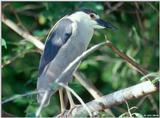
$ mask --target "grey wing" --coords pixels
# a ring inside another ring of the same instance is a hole
[[[56,24],[56,25],[52,30],[49,35],[47,40],[45,44],[45,48],[41,57],[39,67],[39,76],[41,75],[45,68],[47,64],[53,60],[62,46],[65,44],[70,37],[72,33],[72,21],[68,19],[62,19],[62,20],[57,23],[59,24]]]

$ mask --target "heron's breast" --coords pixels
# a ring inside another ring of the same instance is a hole
[[[80,46],[83,45],[85,46],[85,49],[88,47],[89,43],[91,40],[93,36],[94,31],[93,28],[89,27],[88,25],[78,24],[76,36],[77,42],[79,42]]]

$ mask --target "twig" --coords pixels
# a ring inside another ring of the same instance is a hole
[[[24,51],[20,53],[19,53],[15,56],[10,59],[9,59],[2,64],[1,67],[2,68],[7,65],[10,64],[18,58],[19,58],[23,55],[28,54],[26,53],[30,53],[34,52],[32,53],[36,52],[39,53],[38,50],[33,50],[27,51],[29,50],[25,51],[27,50]]]
[[[142,13],[137,11],[141,11],[140,10],[138,2],[133,3],[135,4],[136,10],[135,9],[136,13],[137,14],[135,14],[137,18],[139,27],[140,27],[140,31],[142,31],[140,33],[144,40],[144,43],[146,43],[148,39],[147,38],[143,33],[145,32],[145,29],[144,24],[141,17]]]
[[[136,107],[140,107],[143,103],[144,101],[148,96],[149,95],[145,96],[137,103]]]
[[[150,101],[152,105],[153,109],[154,110],[155,110],[157,114],[159,113],[159,109],[157,104],[154,99],[150,94],[148,97],[148,98]]]
[[[7,99],[2,101],[2,104],[4,104],[14,100],[18,98],[32,95],[37,94],[41,92],[45,92],[43,91],[30,91],[32,92],[28,92],[24,94],[16,95]]]
[[[141,15],[139,11],[138,13],[139,9],[139,6],[137,2],[133,3],[135,4],[136,10],[136,15],[138,22],[139,25],[142,32],[144,32],[144,26],[142,22],[141,18],[140,14]]]
[[[132,109],[136,109],[138,108],[134,106],[134,107],[129,108],[129,105],[127,110],[129,111],[125,112],[124,110],[123,114],[120,115],[119,118],[123,118],[124,116],[130,114],[128,112],[130,112],[130,113],[131,118],[134,118],[131,116],[135,113],[131,114],[130,110],[131,112]],[[127,104],[128,104],[128,103],[127,102]]]
[[[13,10],[12,10],[17,20],[19,25],[22,27],[25,32],[29,33],[29,32],[25,26],[23,24],[18,14]]]
[[[106,11],[106,13],[107,15],[116,10],[123,5],[123,2],[120,2],[118,3],[112,7],[110,7],[110,9]]]
[[[93,85],[91,81],[84,79],[84,76],[83,78],[77,70],[74,74],[75,78],[79,81],[82,86],[85,87],[85,88],[95,99],[100,97],[101,95],[102,97],[102,93]]]
[[[154,73],[150,73],[142,77],[140,80],[143,81],[147,78],[150,77],[159,77],[160,75],[160,73],[158,73],[152,72]]]
[[[35,4],[37,5],[26,5],[18,9],[15,9],[15,12],[19,13],[20,12],[24,12],[29,10],[33,10],[43,8],[45,7],[43,5],[39,5]]]
[[[14,117],[15,117],[13,114],[6,112],[2,110],[2,115],[1,113],[2,116],[0,117],[4,118],[2,117],[9,117],[7,118]]]
[[[119,113],[123,114],[123,113],[127,112],[127,110],[119,106],[114,106],[115,110],[116,108],[118,112],[119,110]]]
[[[135,99],[135,98],[139,98],[148,94],[155,92],[157,89],[152,83],[151,81],[147,81],[143,82],[133,86],[120,90],[117,91],[108,95],[106,95],[90,102],[89,102],[86,104],[90,109],[92,113],[103,110],[103,109],[112,107],[113,106],[123,103],[128,100]],[[71,113],[72,116],[75,117],[84,117],[88,115],[88,111],[87,113],[86,111],[81,105],[80,107],[76,107]]]
[[[155,10],[158,14],[159,13],[159,9],[156,8],[153,4],[148,2],[148,4],[153,10],[154,8],[154,12]]]
[[[107,45],[106,43],[107,47],[111,48],[113,52],[114,52],[122,58],[127,62],[132,65],[135,69],[143,75],[144,75],[148,74],[147,70],[146,70],[139,65],[139,64],[135,62],[129,57],[122,52],[117,48],[110,42],[108,41]]]
[[[39,42],[38,38],[36,38],[23,30],[19,27],[12,21],[4,17],[2,13],[2,22],[5,24],[14,31],[24,38],[28,41],[33,44],[39,49],[43,50],[44,49],[44,45],[40,40]]]
[[[130,108],[128,102],[126,100],[125,102],[127,106],[128,113],[130,118],[133,118],[131,112],[130,113]]]

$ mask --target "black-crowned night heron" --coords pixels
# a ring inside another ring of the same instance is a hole
[[[110,28],[114,29],[115,27],[111,24],[102,20],[96,13],[91,10],[84,9],[76,12],[70,15],[64,17],[59,20],[54,26],[51,30],[48,36],[45,44],[45,48],[41,57],[40,63],[39,66],[39,75],[37,85],[37,89],[40,90],[49,90],[50,84],[54,82],[60,75],[64,70],[75,58],[79,56],[86,50],[91,39],[94,33],[94,30],[97,29]],[[75,71],[78,65],[78,64],[72,68],[63,81],[60,81],[65,84],[66,84],[71,80],[73,72]],[[38,103],[41,103],[44,95],[44,93],[39,93],[37,97]],[[49,102],[51,96],[52,96],[55,91],[50,91],[47,99],[45,103],[47,105]],[[58,86],[56,90],[59,90]]]

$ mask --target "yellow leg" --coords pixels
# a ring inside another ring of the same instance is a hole
[[[63,94],[63,88],[60,88],[59,90],[60,102],[61,108],[61,112],[62,114],[65,110],[65,106],[64,101],[63,97],[64,99]]]
[[[71,109],[75,107],[75,104],[72,98],[72,97],[71,93],[67,90],[66,89],[67,94],[70,104],[70,109]]]

